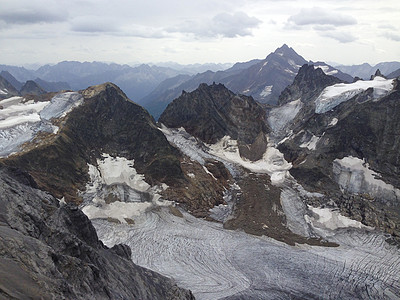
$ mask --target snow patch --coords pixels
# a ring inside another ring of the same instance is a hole
[[[316,150],[317,144],[320,139],[321,138],[313,135],[312,135],[311,139],[307,142],[302,143],[299,147],[302,148],[306,148],[310,150]]]
[[[8,94],[7,90],[4,90],[0,89],[0,94],[7,95]]]
[[[272,93],[272,89],[273,87],[272,85],[270,86],[266,86],[260,94],[261,97],[266,97]]]
[[[52,125],[50,120],[53,118],[58,118],[63,116],[82,102],[82,96],[78,93],[71,92],[57,95],[50,101],[39,102],[29,101],[24,102],[24,98],[20,97],[12,97],[0,101],[0,105],[4,108],[0,110],[0,157],[4,157],[16,152],[20,151],[20,145],[33,139],[38,132],[43,132],[58,133],[58,127]]]
[[[129,160],[123,157],[112,157],[108,154],[102,154],[103,158],[97,160],[98,167],[88,164],[89,170],[90,182],[87,184],[86,189],[82,194],[84,201],[82,211],[91,219],[97,218],[118,220],[121,223],[127,223],[126,218],[131,219],[142,214],[148,209],[153,206],[170,206],[172,202],[161,199],[160,192],[168,188],[166,184],[151,187],[145,180],[144,175],[138,174],[134,166],[134,160]]]
[[[384,201],[392,201],[400,198],[400,190],[393,187],[393,185],[385,183],[382,179],[376,179],[381,176],[369,168],[369,164],[363,160],[355,157],[349,156],[342,159],[335,159],[333,163],[333,171],[336,180],[343,191],[347,191],[351,193],[367,193]]]
[[[271,176],[271,180],[272,184],[279,184],[283,182],[285,178],[289,176],[289,171],[293,165],[285,160],[282,153],[277,149],[273,147],[268,147],[262,158],[260,160],[253,162],[241,157],[238,148],[237,141],[232,139],[228,136],[223,137],[217,144],[209,145],[210,149],[210,153],[223,159],[233,163],[238,164],[251,171],[257,173],[266,173]]]
[[[370,228],[357,221],[351,219],[340,214],[339,212],[329,208],[318,208],[311,206],[307,206],[313,213],[312,217],[307,215],[304,216],[307,222],[315,228],[316,227],[325,229],[334,230],[341,228],[346,228],[350,227],[357,228]]]
[[[129,160],[123,157],[112,157],[108,154],[103,154],[103,160],[97,160],[100,175],[103,180],[105,184],[110,185],[118,183],[127,185],[133,189],[144,192],[150,188],[150,185],[144,181],[144,175],[137,173],[134,167],[134,160]]]
[[[393,84],[394,80],[388,80],[378,76],[372,80],[368,81],[364,81],[360,80],[354,83],[347,84],[343,83],[333,85],[333,86],[326,87],[315,101],[316,106],[315,111],[318,114],[327,112],[337,106],[341,103],[349,100],[353,97],[370,88],[374,88],[373,94],[373,98],[377,99],[382,97],[389,93],[393,88]]]
[[[333,68],[330,72],[330,67],[326,65],[314,65],[314,69],[321,68],[323,72],[327,75],[334,75],[338,73],[338,70],[334,69]]]
[[[329,124],[327,125],[330,126],[334,126],[338,123],[338,119],[337,118],[333,118]]]

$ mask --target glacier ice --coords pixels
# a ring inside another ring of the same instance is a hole
[[[383,180],[375,178],[380,177],[378,173],[370,169],[368,163],[361,159],[351,156],[340,159],[333,160],[333,173],[336,180],[342,190],[357,194],[360,193],[366,194],[367,193],[371,195],[372,197],[381,199],[381,201],[394,201],[400,198],[400,190],[395,188],[390,184],[385,183]]]
[[[372,80],[366,81],[360,80],[356,82],[348,84],[342,83],[336,84],[325,88],[315,101],[315,112],[319,114],[324,113],[332,109],[337,106],[341,103],[349,100],[353,97],[369,88],[373,88],[373,99],[378,99],[382,97],[388,93],[393,89],[393,84],[394,80],[390,80],[377,76]]]
[[[71,92],[59,94],[52,98],[51,101],[35,102],[33,100],[27,101],[21,97],[12,97],[0,101],[0,105],[4,108],[0,110],[0,157],[8,156],[12,153],[19,151],[22,144],[33,139],[38,132],[56,133],[59,128],[51,124],[51,118],[57,118],[63,116],[74,107],[81,103],[82,97],[79,93]]]

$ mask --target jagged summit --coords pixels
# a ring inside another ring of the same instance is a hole
[[[282,105],[294,100],[300,99],[303,102],[309,102],[317,97],[322,91],[326,87],[337,83],[344,82],[336,77],[330,75],[326,75],[321,68],[317,67],[316,69],[314,65],[308,64],[304,64],[300,69],[294,80],[292,84],[286,88],[281,94],[279,98],[279,104]]]
[[[229,136],[237,140],[242,143],[250,145],[256,143],[261,136],[268,132],[264,117],[265,113],[261,106],[251,97],[236,94],[229,90],[222,84],[217,84],[213,83],[212,85],[202,84],[195,91],[188,93],[185,92],[179,97],[169,104],[167,108],[160,117],[159,121],[169,127],[175,128],[184,127],[186,131],[207,143],[215,143],[225,136]],[[248,158],[258,158],[262,153],[253,153],[254,155],[247,154]]]
[[[283,56],[290,57],[290,58],[297,57],[299,56],[294,49],[290,47],[286,44],[283,44],[282,46],[276,49],[273,53],[279,55],[279,56]]]

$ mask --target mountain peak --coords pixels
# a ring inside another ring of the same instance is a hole
[[[299,70],[292,84],[286,88],[281,94],[279,98],[279,104],[282,105],[297,99],[301,99],[302,102],[308,102],[321,93],[324,88],[330,85],[332,85],[343,81],[333,76],[325,74],[322,69],[313,65],[304,64]]]
[[[105,83],[89,87],[81,93],[86,98],[92,98],[102,93],[106,92],[110,90],[114,90],[117,91],[118,94],[122,94],[127,100],[127,97],[126,96],[118,86],[111,82],[107,82]]]
[[[291,56],[294,52],[297,56],[298,54],[293,50],[294,49],[290,47],[286,44],[283,44],[283,45],[275,50],[274,53],[279,55],[282,56]]]

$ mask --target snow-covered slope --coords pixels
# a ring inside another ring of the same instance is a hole
[[[58,118],[63,116],[75,106],[80,104],[81,97],[79,93],[70,92],[56,95],[51,101],[35,102],[33,100],[27,101],[21,97],[12,97],[0,101],[0,105],[3,109],[0,110],[0,157],[7,156],[14,152],[19,151],[22,144],[33,139],[38,132],[57,132],[58,128],[51,123],[51,118]]]
[[[354,83],[348,84],[341,83],[325,88],[315,102],[316,105],[315,110],[316,113],[324,113],[332,109],[341,103],[351,99],[353,97],[370,88],[373,88],[373,99],[378,99],[386,95],[389,91],[393,89],[393,80],[388,80],[381,77],[376,77],[372,80],[368,81],[364,81],[360,80]]]

